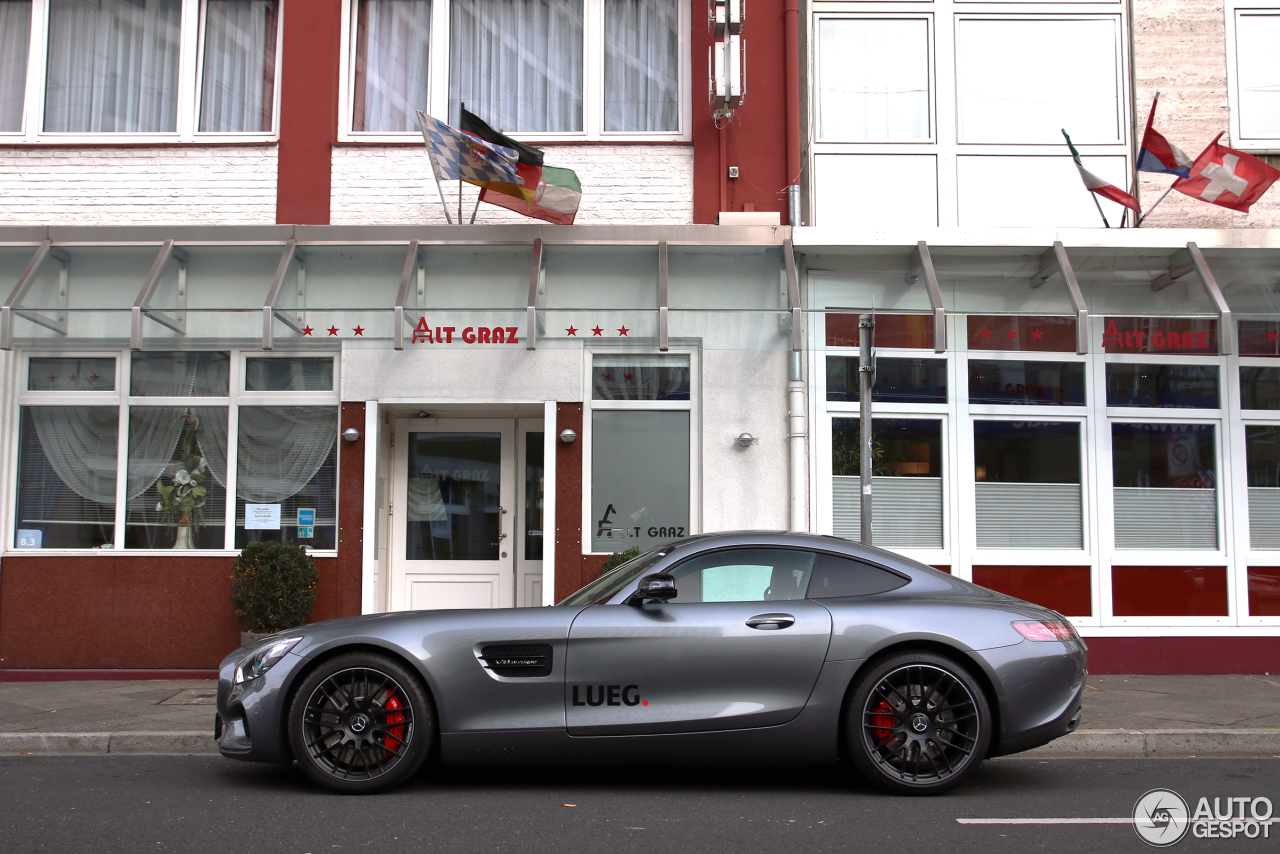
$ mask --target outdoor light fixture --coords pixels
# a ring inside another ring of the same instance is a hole
[[[566,428],[558,435],[561,441],[566,444],[571,444],[576,440],[577,436],[576,432],[572,429]]]
[[[353,443],[359,440],[361,435],[359,430],[353,427],[349,427],[342,432],[343,439],[348,442]]]
[[[748,447],[757,442],[757,439],[752,434],[744,432],[737,437],[735,441],[739,446]]]

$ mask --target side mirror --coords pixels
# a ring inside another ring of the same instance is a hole
[[[643,577],[640,581],[635,592],[628,599],[626,604],[638,605],[647,600],[657,600],[665,602],[677,596],[677,590],[673,576],[667,573],[656,573]]]

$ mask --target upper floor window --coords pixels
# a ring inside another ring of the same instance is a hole
[[[187,139],[210,134],[265,137],[275,132],[280,0],[0,0],[0,133],[20,135],[32,141],[81,136],[117,135],[130,141],[148,137]]]
[[[1235,145],[1243,148],[1269,150],[1280,149],[1280,53],[1275,49],[1280,37],[1280,8],[1234,8],[1239,4],[1232,2],[1227,7],[1229,89],[1232,112],[1232,138]]]
[[[568,138],[620,134],[672,137],[687,134],[681,92],[687,92],[682,5],[674,0],[351,0],[347,133],[358,135],[418,134],[415,111],[422,110],[457,124],[462,104],[502,132]]]

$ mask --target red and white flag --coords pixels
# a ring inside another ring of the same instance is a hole
[[[1199,200],[1245,213],[1280,176],[1280,171],[1251,155],[1219,144],[1221,132],[1194,161],[1189,177],[1179,179],[1172,184],[1173,189]]]

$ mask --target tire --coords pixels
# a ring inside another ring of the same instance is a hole
[[[858,771],[873,784],[896,793],[924,795],[941,793],[961,783],[973,773],[986,754],[991,740],[992,719],[986,696],[967,668],[950,658],[922,651],[896,654],[877,663],[856,681],[845,715],[845,736],[851,757]]]
[[[349,653],[326,660],[305,678],[293,696],[288,715],[288,731],[293,753],[305,774],[321,786],[342,794],[369,794],[390,789],[408,780],[420,769],[430,753],[436,733],[432,700],[416,674],[391,657],[370,653]]]

